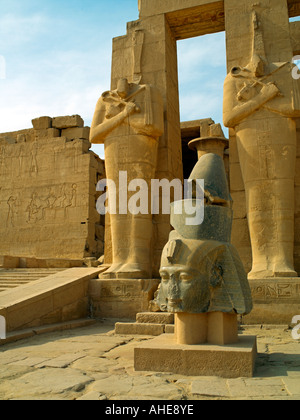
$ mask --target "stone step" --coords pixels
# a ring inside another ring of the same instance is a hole
[[[11,343],[21,340],[39,335],[48,334],[52,332],[56,332],[70,330],[84,327],[93,325],[98,322],[95,320],[84,318],[85,319],[72,320],[68,322],[57,323],[34,328],[30,328],[25,330],[14,332],[8,333],[5,340],[0,340],[0,346]]]
[[[21,282],[21,283],[30,281],[30,280],[22,278],[18,279],[16,279],[10,278],[12,279],[4,278],[5,279],[0,278],[0,282],[1,284],[8,283],[17,283]],[[33,280],[31,281],[33,281],[37,280],[35,279]]]
[[[163,334],[174,334],[174,325],[158,324],[136,323],[115,323],[115,333],[121,335],[138,335],[155,336],[159,336]]]
[[[0,280],[0,286],[3,287],[9,288],[12,287],[18,287],[20,285],[26,284],[29,282],[1,282]]]
[[[174,327],[175,319],[174,314],[168,313],[158,312],[154,313],[148,312],[143,313],[138,313],[136,316],[136,323],[116,323],[115,328],[116,334],[125,335],[137,335],[158,336],[165,333],[170,334],[174,334],[175,326]]]
[[[52,273],[48,273],[30,274],[4,274],[0,275],[0,280],[3,279],[10,279],[8,280],[15,279],[31,279],[44,278],[51,275],[57,274],[57,272],[50,272]]]
[[[28,283],[32,283],[30,282],[12,282],[8,283],[7,281],[7,283],[3,282],[0,281],[0,287],[3,288],[13,288],[28,284]]]
[[[175,318],[174,314],[170,313],[160,312],[146,312],[142,313],[138,313],[136,317],[136,321],[137,323],[156,324],[160,324],[165,325],[174,324],[174,320]]]
[[[55,270],[39,271],[16,271],[6,270],[0,272],[0,277],[3,276],[24,276],[28,275],[33,276],[43,275],[47,275],[59,272],[60,271]]]
[[[23,274],[18,274],[20,273],[14,274],[4,274],[0,275],[0,280],[3,279],[23,279],[32,278],[32,279],[44,277],[54,274],[56,274],[56,272],[52,272],[54,273],[43,273],[29,274],[31,273]]]
[[[7,333],[26,329],[32,326],[39,326],[67,321],[75,319],[88,317],[89,313],[89,298],[88,293],[90,280],[98,278],[101,268],[83,268],[77,268],[67,269],[63,274],[59,273],[51,275],[18,287],[4,290],[0,285],[0,316],[4,317],[6,321]]]
[[[41,279],[43,279],[61,272],[65,269],[13,269],[9,270],[0,270],[0,293],[26,285],[32,283],[36,282]]]

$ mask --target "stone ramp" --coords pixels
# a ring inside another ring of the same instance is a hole
[[[0,293],[16,288],[41,279],[58,273],[64,271],[65,269],[24,269],[0,269]]]
[[[0,316],[5,317],[7,332],[15,331],[83,318],[88,316],[89,312],[89,303],[88,292],[90,280],[96,278],[103,269],[101,268],[74,268],[61,271],[41,279],[31,281],[24,285],[4,291],[0,295]]]

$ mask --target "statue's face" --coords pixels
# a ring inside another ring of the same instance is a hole
[[[208,310],[210,303],[210,293],[208,276],[203,273],[188,266],[172,265],[173,266],[162,267],[160,271],[161,279],[162,279],[160,293],[159,291],[158,302],[162,309],[172,313],[182,312],[189,313],[202,313]]]

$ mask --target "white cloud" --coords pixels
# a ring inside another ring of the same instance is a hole
[[[49,23],[46,17],[41,14],[36,13],[30,16],[18,16],[11,13],[0,16],[0,50],[6,50],[7,46],[10,48],[19,47],[24,44],[28,42],[45,30],[45,28]]]
[[[103,91],[109,87],[110,81],[110,53],[99,49],[98,51],[69,52],[59,51],[55,55],[43,56],[33,61],[29,60],[21,65],[19,69],[15,68],[17,63],[7,63],[6,80],[0,80],[0,113],[1,117],[0,132],[13,131],[30,126],[31,119],[43,115],[55,116],[73,114],[78,113],[90,123],[96,102]]]
[[[15,12],[5,13],[0,17],[0,53],[6,61],[6,80],[0,80],[0,132],[13,131],[31,127],[31,119],[43,115],[55,116],[73,114],[79,114],[84,118],[86,125],[90,125],[96,103],[99,97],[110,85],[111,49],[111,38],[125,31],[125,21],[112,25],[107,21],[100,22],[98,27],[86,25],[80,26],[80,17],[60,16],[43,12],[42,8],[32,8],[33,13],[25,15],[22,11],[19,1],[13,0],[16,5]],[[225,42],[223,33],[209,36],[178,42],[179,60],[181,113],[184,120],[211,117],[220,122],[222,111],[222,87],[226,72]],[[92,149],[103,155],[103,146],[94,145]]]

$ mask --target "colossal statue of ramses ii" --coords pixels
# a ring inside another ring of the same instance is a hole
[[[124,202],[119,190],[119,175],[122,171],[127,172],[128,185],[134,179],[144,179],[147,183],[150,192],[151,180],[155,178],[159,138],[164,133],[164,111],[163,102],[160,92],[154,86],[129,83],[127,79],[120,79],[116,90],[106,92],[102,94],[97,104],[91,128],[91,134],[90,138],[92,143],[105,143],[105,162],[107,179],[114,181],[116,188],[116,201],[117,205],[116,214],[110,214],[112,246],[112,264],[109,270],[103,274],[103,278],[139,279],[152,278],[152,260],[151,256],[153,228],[151,210],[146,214],[133,215],[128,212],[127,200],[130,200],[130,191]]]
[[[224,90],[224,125],[235,130],[242,173],[246,194],[247,213],[251,240],[253,259],[253,266],[248,278],[289,277],[297,277],[294,267],[294,219],[296,151],[297,143],[295,118],[300,117],[300,81],[293,78],[293,62],[270,62],[265,53],[263,27],[257,12],[253,10],[253,51],[251,60],[246,67],[234,67],[229,73],[225,81]]]

